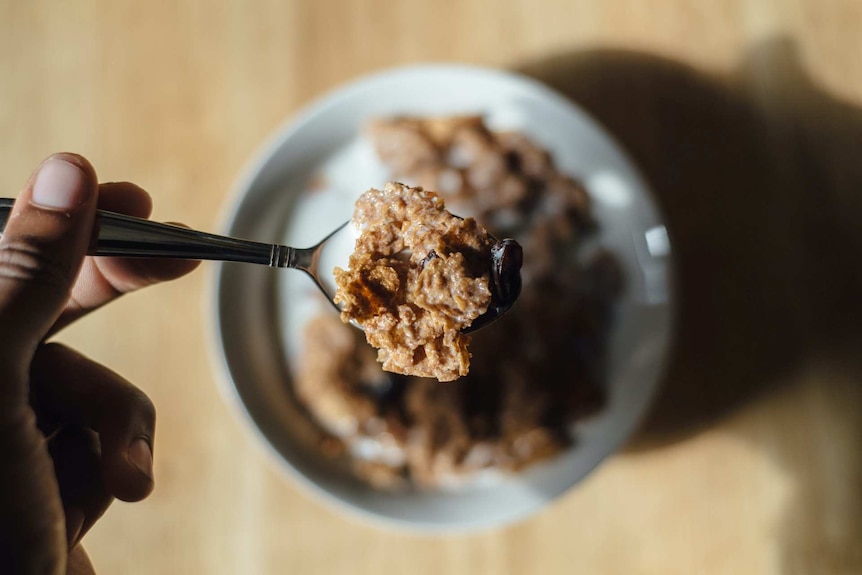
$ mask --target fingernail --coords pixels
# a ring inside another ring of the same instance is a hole
[[[72,209],[82,204],[87,198],[86,176],[78,166],[57,158],[51,158],[44,162],[36,176],[32,192],[32,203],[39,206],[54,209]]]
[[[151,479],[153,476],[153,457],[149,444],[145,438],[141,437],[134,440],[130,445],[127,452],[127,457],[129,461],[145,475]]]

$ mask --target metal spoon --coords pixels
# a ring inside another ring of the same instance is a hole
[[[347,258],[352,251],[354,236],[348,221],[341,225],[315,245],[305,249],[222,236],[98,209],[95,222],[96,232],[88,251],[88,255],[224,261],[259,264],[277,268],[288,268],[300,270],[308,274],[328,300],[338,309],[334,301],[336,286],[332,271],[336,265],[347,268]],[[513,240],[502,240],[492,250],[489,266],[493,297],[488,311],[462,331],[466,333],[487,325],[498,318],[512,306],[520,291],[520,277],[521,247]],[[0,235],[4,229],[15,199],[0,198]],[[321,269],[327,269],[328,273],[321,273]]]

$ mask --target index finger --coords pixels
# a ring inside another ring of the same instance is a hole
[[[88,256],[85,260],[66,306],[50,333],[55,333],[75,320],[125,294],[147,286],[181,277],[196,268],[200,261],[138,258],[96,257]],[[126,182],[100,184],[98,208],[137,217],[148,218],[152,210],[152,200],[146,191],[134,184]]]

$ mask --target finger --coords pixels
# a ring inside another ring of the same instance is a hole
[[[96,205],[97,191],[95,170],[84,158],[71,154],[57,154],[47,159],[34,174],[16,201],[0,241],[0,326],[0,366],[20,371],[25,367],[33,351],[60,314],[65,305],[84,257],[91,233]]]
[[[101,454],[99,437],[94,431],[74,424],[63,428],[48,441],[48,449],[53,461],[66,521],[66,533],[69,550],[76,546],[86,533],[104,513],[114,499],[105,488],[101,474]]]
[[[199,261],[141,258],[89,257],[85,260],[69,301],[51,332],[55,333],[72,322],[122,295],[153,284],[178,278],[190,272],[199,265]],[[153,206],[148,193],[134,184],[122,182],[100,185],[98,208],[143,218],[148,217]]]
[[[46,415],[49,420],[88,427],[98,433],[101,449],[101,473],[107,493],[125,501],[137,501],[149,495],[154,487],[152,450],[155,430],[155,410],[149,398],[139,389],[112,371],[59,344],[47,344],[40,347],[36,353],[31,370],[31,401],[35,411]]]
[[[95,570],[83,546],[78,545],[69,551],[69,555],[66,570],[66,575],[95,575]]]
[[[63,526],[57,519],[62,517],[62,504],[54,478],[52,462],[44,444],[44,439],[36,429],[32,412],[29,408],[21,410],[18,417],[5,417],[0,420],[0,572],[23,573],[54,573],[52,569],[63,564],[65,555],[65,536]]]
[[[141,218],[148,218],[151,214],[153,206],[151,196],[145,190],[130,182],[111,182],[99,184],[99,190],[98,209],[125,214]]]

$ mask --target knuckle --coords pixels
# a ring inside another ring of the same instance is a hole
[[[44,358],[49,361],[54,361],[59,357],[64,358],[70,356],[70,354],[74,353],[68,346],[62,343],[53,341],[41,343],[37,348],[36,353],[37,357]]]
[[[148,396],[142,391],[136,387],[131,386],[127,393],[126,397],[127,405],[130,411],[147,423],[151,425],[155,423],[156,412],[154,404]]]
[[[71,264],[53,256],[51,250],[43,249],[38,245],[38,241],[32,238],[0,242],[0,278],[8,279],[30,283],[36,283],[65,291],[68,287],[73,270]]]

